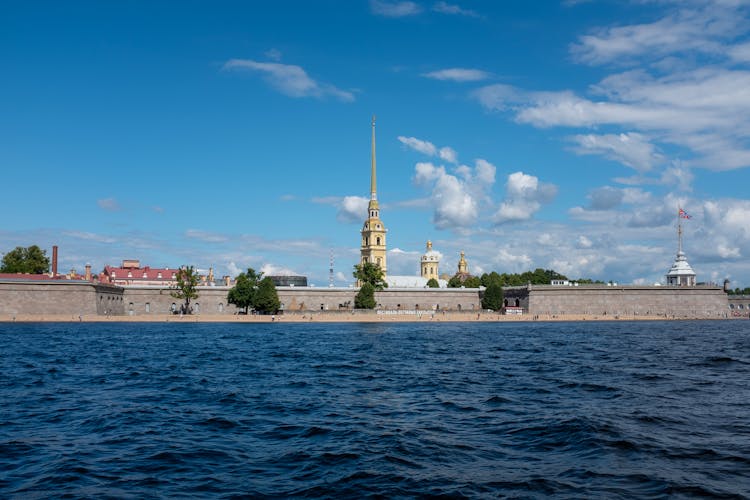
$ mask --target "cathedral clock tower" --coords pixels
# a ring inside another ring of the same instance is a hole
[[[361,232],[361,256],[360,263],[370,262],[379,266],[383,272],[383,276],[385,279],[387,269],[386,264],[386,230],[384,225],[380,218],[379,207],[377,199],[376,182],[376,156],[375,133],[375,118],[373,115],[372,122],[371,169],[371,182],[370,199],[368,205],[368,213]]]

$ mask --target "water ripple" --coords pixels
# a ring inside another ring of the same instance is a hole
[[[516,324],[0,324],[0,498],[86,497],[91,498],[194,497],[371,497],[662,498],[667,497],[750,498],[750,326],[749,322],[520,323]]]

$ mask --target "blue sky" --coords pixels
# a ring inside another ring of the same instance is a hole
[[[0,202],[0,253],[21,245],[59,246],[61,269],[112,266],[129,257],[153,266],[213,266],[217,275],[234,274],[247,268],[304,274],[320,287],[328,283],[329,254],[334,253],[337,285],[350,285],[369,188],[370,118],[377,114],[378,193],[388,234],[389,272],[415,275],[426,239],[442,254],[441,272],[454,273],[460,250],[465,250],[471,272],[518,272],[539,267],[556,269],[572,278],[587,277],[629,283],[658,283],[672,263],[676,249],[676,212],[679,204],[693,216],[685,225],[685,250],[701,281],[731,279],[734,286],[750,286],[750,203],[746,170],[750,165],[750,30],[748,2],[592,1],[532,2],[461,1],[276,1],[270,2],[5,2],[0,8],[1,93],[0,160],[4,190]]]

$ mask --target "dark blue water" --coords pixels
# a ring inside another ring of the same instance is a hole
[[[750,322],[434,324],[0,324],[0,497],[35,498],[66,496],[96,498],[291,496],[326,497],[413,497],[420,496],[483,497],[632,498],[695,497],[740,498],[750,496]]]

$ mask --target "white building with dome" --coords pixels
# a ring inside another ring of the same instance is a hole
[[[667,281],[668,286],[692,287],[696,286],[696,274],[688,262],[685,254],[682,249],[682,235],[681,218],[690,218],[681,208],[678,212],[678,250],[676,259],[668,272],[665,276]]]
[[[439,278],[439,265],[441,254],[433,249],[431,241],[427,241],[426,252],[421,256],[420,263],[420,276],[396,275],[390,275],[386,276],[385,280],[389,288],[427,288],[427,284],[430,279],[436,279],[440,288],[447,288],[449,282]]]

